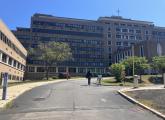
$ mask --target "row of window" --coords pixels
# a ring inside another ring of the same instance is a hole
[[[69,73],[77,73],[75,72],[81,73],[85,73],[90,70],[91,72],[96,73],[104,73],[104,68],[79,68],[69,67],[68,70]],[[49,72],[55,73],[59,72],[58,73],[62,72],[66,72],[67,70],[67,68],[65,67],[57,67],[59,68],[54,67],[50,67],[49,70]],[[35,71],[35,67],[29,66],[28,68],[27,66],[27,71],[30,72],[36,72],[40,73],[41,72],[45,72],[45,68],[43,67],[36,67],[36,69]]]
[[[65,29],[63,28],[76,29],[88,30],[97,31],[103,31],[103,27],[99,26],[91,26],[87,25],[73,24],[61,23],[53,22],[39,21],[33,21],[33,25],[48,26],[52,27],[50,26],[61,28]]]
[[[122,39],[133,40],[142,40],[142,36],[138,35],[134,36],[135,35],[124,35],[116,34],[116,38],[118,39]]]
[[[156,36],[164,36],[165,38],[165,32],[153,31],[152,34]]]
[[[10,66],[20,70],[24,71],[25,67],[25,66],[20,63],[16,60],[10,57],[4,53],[0,52],[0,62],[2,62]]]
[[[9,80],[15,80],[22,81],[23,79],[23,77],[13,75],[9,74],[8,77]]]
[[[75,61],[69,61],[68,63],[68,61],[60,63],[57,63],[58,66],[65,66],[63,65],[68,66],[89,66],[98,67],[102,67],[106,66],[106,64],[103,60],[103,58],[101,62],[101,59],[91,59],[87,60],[87,57],[85,60],[84,58],[82,62],[74,60]],[[28,63],[30,64],[43,65],[44,65],[44,62],[40,60],[32,60],[28,59]]]
[[[144,25],[135,24],[131,24],[119,23],[114,23],[115,27],[116,26],[129,27],[139,27],[146,28],[148,26]],[[152,26],[154,25],[149,25]]]
[[[124,28],[116,28],[116,32],[130,33],[135,34],[133,33],[140,34],[143,32],[141,30],[137,30]],[[145,34],[149,34],[149,30],[148,32],[146,29]]]
[[[59,30],[55,30],[45,29],[34,28],[33,27],[32,32],[43,33],[53,34],[68,35],[82,36],[87,37],[97,37],[102,38],[103,36],[103,34],[97,33],[82,32],[72,31]]]
[[[10,41],[6,35],[1,32],[3,31],[0,31],[0,40],[1,40],[7,45],[11,48],[18,54],[23,58],[26,59],[26,56],[20,51],[16,45],[11,42],[11,39]]]

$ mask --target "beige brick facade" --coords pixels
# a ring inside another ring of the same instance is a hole
[[[13,34],[0,19],[0,74],[4,72],[7,72],[9,75],[9,79],[14,80],[22,80],[24,76],[24,72],[26,64],[27,51],[26,50],[18,40]]]

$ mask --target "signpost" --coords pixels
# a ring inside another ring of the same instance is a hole
[[[7,92],[8,78],[8,73],[3,73],[2,76],[2,83],[3,91],[2,96],[2,100],[6,100]]]
[[[164,83],[164,89],[165,87],[165,73],[163,73],[163,77]]]

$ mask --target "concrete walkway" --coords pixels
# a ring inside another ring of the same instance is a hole
[[[165,89],[164,86],[165,85],[150,85],[152,86],[139,87],[138,88],[128,87],[122,89],[119,91],[124,91],[122,92],[126,91],[130,91],[141,90],[147,90],[160,89]]]

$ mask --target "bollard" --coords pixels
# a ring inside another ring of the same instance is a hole
[[[163,73],[163,77],[164,83],[164,89],[165,87],[165,73]]]
[[[2,96],[2,100],[6,100],[7,92],[7,86],[8,82],[7,84],[8,78],[8,73],[4,73],[2,77],[3,79],[1,80],[3,80],[2,84],[3,88],[3,90],[2,93],[3,91]]]
[[[138,82],[139,76],[138,75],[134,75],[134,88],[138,88]]]

